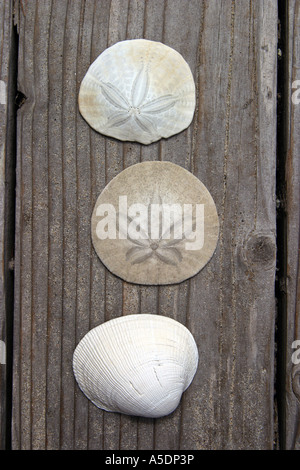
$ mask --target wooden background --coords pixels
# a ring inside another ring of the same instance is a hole
[[[277,125],[277,93],[278,19],[277,2],[269,0],[38,0],[2,1],[0,5],[8,20],[2,24],[2,44],[11,44],[10,33],[18,37],[18,50],[2,49],[2,61],[17,55],[17,81],[19,104],[16,126],[16,189],[12,388],[11,395],[11,445],[13,449],[271,449],[278,448],[278,428],[284,428],[281,447],[299,447],[299,369],[291,368],[291,342],[299,336],[299,315],[295,306],[297,294],[298,199],[299,107],[290,105],[285,127],[283,153],[278,158]],[[129,165],[146,160],[167,160],[178,164],[192,172],[206,185],[215,201],[220,220],[220,238],[214,257],[198,275],[178,285],[156,287],[131,285],[120,280],[104,268],[91,245],[90,217],[98,195],[112,178]],[[76,344],[93,327],[114,317],[149,311],[172,317],[186,325],[195,337],[199,351],[199,367],[193,383],[185,393],[177,410],[169,416],[154,420],[103,412],[90,403],[77,388],[72,371],[72,356]],[[77,100],[80,83],[90,64],[103,50],[121,40],[141,37],[165,43],[180,52],[191,67],[197,90],[197,107],[192,125],[180,134],[147,146],[117,141],[94,132],[79,114]],[[276,190],[276,162],[281,168],[287,154],[287,203],[292,207],[287,217],[286,207],[282,210],[289,230],[282,257],[281,284],[289,277],[291,288],[286,284],[280,290],[280,305],[284,303],[285,315],[278,320],[276,305],[276,205],[280,204]],[[286,60],[287,97],[299,68],[299,1],[293,0],[286,11],[290,48]],[[8,395],[1,391],[2,421],[7,423]],[[1,328],[7,341],[5,303],[1,301]],[[282,380],[288,385],[277,388],[278,353]],[[4,167],[8,165],[10,149],[3,152]],[[6,117],[0,131],[13,126]],[[5,252],[7,236],[1,239],[1,250]],[[280,327],[279,352],[275,333]],[[4,292],[7,277],[3,276]]]
[[[283,281],[284,300],[283,321],[280,325],[282,330],[284,357],[280,360],[284,361],[285,374],[283,388],[283,431],[285,438],[285,448],[300,450],[300,354],[298,354],[298,364],[293,363],[290,356],[296,351],[292,346],[293,341],[300,339],[300,288],[299,255],[300,212],[299,208],[300,182],[300,91],[300,4],[298,0],[289,1],[287,13],[287,20],[288,34],[286,47],[288,52],[286,59],[285,72],[286,82],[290,85],[285,88],[284,102],[286,111],[284,123],[282,153],[284,154],[286,167],[285,172],[284,211],[285,215],[286,235],[285,251],[283,255],[284,272]]]

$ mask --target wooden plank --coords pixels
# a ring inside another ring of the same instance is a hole
[[[13,276],[14,236],[14,176],[15,154],[15,98],[16,88],[14,82],[16,78],[16,45],[13,31],[12,8],[12,1],[0,0],[1,33],[0,38],[0,166],[0,255],[1,261],[0,284],[0,449],[9,447],[10,435],[8,423],[10,418],[11,368],[11,346],[13,303]]]
[[[285,290],[286,312],[284,329],[285,337],[285,375],[284,412],[284,428],[283,445],[288,449],[300,449],[300,366],[299,362],[300,332],[300,303],[299,294],[300,288],[299,265],[299,244],[300,222],[299,206],[300,184],[300,167],[299,163],[300,135],[299,125],[300,119],[300,72],[300,1],[294,0],[289,2],[287,12],[287,58],[286,84],[287,88],[286,95],[286,126],[285,141],[286,163],[286,204],[285,208],[286,220],[286,263],[284,292]]]
[[[16,281],[14,345],[13,448],[20,449],[226,449],[273,448],[274,345],[275,203],[277,9],[274,2],[174,0],[108,0],[17,2],[19,37],[19,88],[28,97],[18,114]],[[97,197],[106,184],[126,166],[145,160],[169,160],[193,172],[208,188],[216,202],[221,224],[220,240],[214,258],[197,276],[176,286],[133,286],[118,279],[105,269],[93,250],[90,234],[90,216]],[[175,318],[191,330],[198,345],[200,358],[198,371],[179,408],[171,415],[157,420],[138,418],[103,412],[87,401],[76,385],[71,368],[74,347],[89,329],[111,318],[137,312],[155,312]],[[161,41],[179,51],[191,66],[197,88],[197,109],[192,125],[179,135],[147,146],[119,142],[95,133],[79,115],[77,101],[80,83],[90,63],[107,47],[120,40],[137,37]]]

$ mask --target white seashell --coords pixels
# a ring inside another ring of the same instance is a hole
[[[163,316],[146,314],[119,317],[104,323],[90,330],[78,344],[73,355],[73,371],[78,384],[82,391],[97,407],[107,411],[119,412],[130,415],[155,418],[167,415],[173,412],[179,404],[182,394],[191,383],[196,372],[198,363],[198,351],[194,338],[187,328],[173,319]]]
[[[156,141],[163,137],[166,138],[178,133],[189,126],[193,117],[195,106],[195,85],[191,71],[187,63],[177,51],[161,43],[142,39],[135,39],[118,42],[104,51],[91,65],[82,81],[79,94],[79,108],[82,115],[93,129],[101,133],[125,141],[135,141],[146,144]]]

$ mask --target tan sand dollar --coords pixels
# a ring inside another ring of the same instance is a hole
[[[100,133],[124,141],[135,141],[146,144],[177,134],[189,126],[193,118],[195,106],[195,86],[193,77],[189,66],[180,54],[170,47],[158,42],[141,39],[135,39],[118,42],[107,49],[92,63],[82,81],[79,93],[79,108],[82,115],[92,128]]]
[[[108,411],[152,418],[158,418],[172,413],[177,407],[181,399],[182,394],[190,385],[196,372],[198,364],[198,349],[192,334],[185,326],[171,318],[153,314],[139,314],[119,317],[106,322],[90,330],[77,345],[73,357],[73,371],[78,384],[82,391],[97,407]]]
[[[132,283],[154,285],[178,283],[197,274],[211,258],[216,248],[219,231],[218,214],[212,197],[202,182],[191,173],[178,165],[168,162],[153,162],[134,164],[123,171],[110,181],[99,196],[94,207],[91,223],[92,238],[95,249],[103,264],[114,274],[126,281]]]

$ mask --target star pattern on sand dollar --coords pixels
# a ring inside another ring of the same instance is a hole
[[[165,112],[174,106],[178,98],[171,94],[167,94],[149,101],[147,99],[150,84],[149,75],[146,69],[143,66],[135,78],[132,85],[130,96],[130,100],[125,97],[116,86],[110,83],[101,82],[101,90],[104,97],[116,110],[108,119],[106,124],[106,128],[120,127],[133,120],[141,130],[152,135],[157,134],[157,130],[151,116]]]
[[[165,226],[164,221],[163,205],[160,197],[159,201],[162,208],[159,219],[159,238],[151,239],[151,220],[150,211],[151,204],[148,205],[147,230],[143,229],[144,224],[139,225],[140,238],[134,238],[129,236],[128,231],[126,234],[128,240],[132,245],[126,252],[126,261],[129,261],[132,265],[142,263],[151,258],[158,260],[166,264],[176,266],[183,260],[183,243],[187,238],[187,233],[181,234],[180,238],[175,238],[174,234],[182,222],[181,217],[177,220],[172,221],[169,226]],[[132,223],[133,219],[127,214],[119,213],[119,218],[122,217],[127,218],[127,223]],[[192,216],[192,224],[190,231],[195,231],[195,218]],[[166,238],[167,234],[172,234],[174,235],[170,238]],[[119,233],[121,228],[119,223],[118,228]]]

